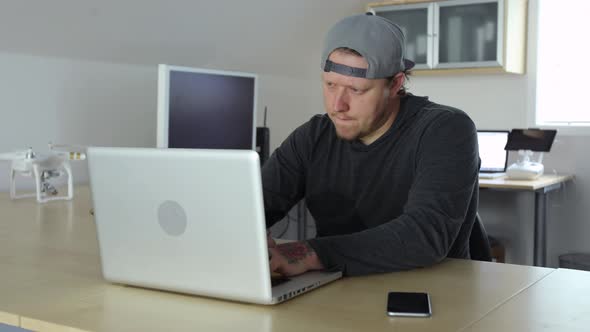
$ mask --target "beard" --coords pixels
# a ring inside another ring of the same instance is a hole
[[[334,120],[332,120],[334,127],[335,132],[337,137],[342,140],[349,142],[352,142],[357,140],[363,136],[363,134],[361,130],[354,124],[351,126],[347,126],[339,125],[334,122]]]
[[[336,128],[335,130],[336,134],[336,136],[340,139],[348,142],[352,142],[358,140],[360,136],[360,133],[353,134],[347,133],[343,133]]]

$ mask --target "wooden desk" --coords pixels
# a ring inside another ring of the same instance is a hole
[[[534,219],[534,250],[533,264],[536,266],[546,266],[546,250],[547,204],[547,194],[552,191],[560,188],[562,184],[572,179],[573,175],[543,175],[539,178],[534,180],[511,180],[504,177],[493,179],[479,179],[479,189],[529,191],[534,192],[535,196]]]
[[[497,308],[478,322],[469,327],[465,331],[550,331],[558,332],[569,331],[588,331],[590,327],[590,277],[590,272],[564,269],[558,269],[511,299],[505,304]]]
[[[8,195],[0,193],[0,294],[0,322],[42,331],[231,331],[385,331],[456,331],[474,324],[514,296],[552,272],[553,269],[449,259],[433,267],[404,272],[343,279],[277,306],[263,306],[237,303],[112,284],[105,282],[101,277],[99,256],[94,222],[89,214],[90,204],[88,187],[77,188],[74,202],[58,201],[39,205],[33,200],[9,200]],[[385,315],[386,295],[389,290],[408,291],[425,291],[431,294],[434,315],[429,319],[390,318]]]

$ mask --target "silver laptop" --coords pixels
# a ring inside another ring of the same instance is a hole
[[[100,253],[104,278],[112,282],[260,304],[275,304],[304,293],[341,277],[341,272],[331,273],[315,271],[292,277],[273,287],[270,276],[259,159],[256,152],[247,150],[202,150],[114,148],[88,148],[89,171]]]
[[[503,130],[478,130],[477,135],[478,135],[479,153],[481,164],[479,175],[480,178],[485,179],[496,178],[505,176],[508,158],[508,152],[505,148],[508,138],[509,131]]]

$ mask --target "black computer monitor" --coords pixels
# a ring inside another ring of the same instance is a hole
[[[253,74],[164,65],[159,65],[158,92],[157,146],[164,148],[196,148],[219,149],[255,149],[256,139],[256,119],[257,75]]]
[[[543,152],[549,152],[556,135],[556,130],[544,129],[512,129],[508,136],[508,140],[504,150],[516,151],[514,150],[527,150]]]

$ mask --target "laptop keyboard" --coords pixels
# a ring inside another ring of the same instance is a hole
[[[272,277],[271,278],[271,286],[274,287],[289,281],[292,280],[288,278],[283,276],[274,276]]]

